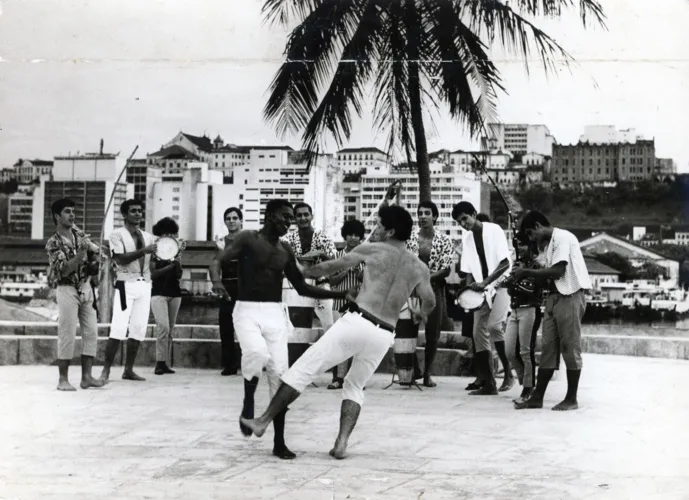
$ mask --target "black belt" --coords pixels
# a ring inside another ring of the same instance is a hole
[[[370,322],[375,326],[384,330],[394,333],[395,329],[394,327],[383,322],[371,314],[359,308],[356,303],[350,302],[343,309],[349,312],[358,314],[365,319]]]

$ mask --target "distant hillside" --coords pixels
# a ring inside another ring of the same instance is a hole
[[[676,225],[689,223],[689,187],[681,181],[670,183],[656,183],[646,182],[637,184],[621,183],[616,188],[562,189],[550,189],[538,185],[516,192],[515,196],[525,210],[535,209],[543,212],[549,217],[553,224],[566,227],[586,227],[604,229],[616,228],[620,233],[628,233],[633,225]],[[506,220],[505,209],[497,195],[491,195],[491,211],[496,221],[503,224]]]

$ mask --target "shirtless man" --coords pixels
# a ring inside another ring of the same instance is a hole
[[[287,278],[300,295],[321,299],[345,298],[346,292],[325,290],[307,284],[300,270],[293,252],[287,243],[280,240],[287,232],[294,219],[292,205],[287,200],[271,200],[266,207],[264,227],[258,231],[245,230],[237,235],[232,244],[216,256],[210,268],[214,292],[224,298],[229,296],[221,278],[221,269],[226,263],[234,260],[238,261],[238,284],[237,299],[233,314],[234,327],[242,351],[241,370],[244,380],[244,397],[242,418],[252,419],[254,414],[254,396],[262,370],[266,366],[270,397],[275,395],[280,383],[280,376],[288,369],[288,337],[292,329],[287,308],[282,302],[283,277]],[[282,459],[293,459],[296,455],[288,449],[284,441],[286,405],[272,417],[275,431],[273,454]],[[251,436],[252,430],[240,423],[240,430],[246,436]]]
[[[307,270],[307,276],[314,277],[328,276],[361,264],[365,264],[362,284],[357,297],[347,296],[353,302],[349,312],[343,316],[314,344],[308,349],[282,377],[282,384],[263,415],[256,419],[241,418],[241,422],[258,437],[262,436],[270,422],[285,410],[311,382],[314,377],[352,357],[352,365],[344,381],[339,434],[329,454],[338,459],[345,458],[348,440],[358,418],[364,398],[363,388],[394,342],[394,328],[402,307],[415,289],[422,302],[420,309],[413,309],[414,318],[424,322],[435,306],[435,294],[431,286],[429,268],[406,248],[406,241],[411,235],[413,223],[410,213],[398,206],[386,206],[380,209],[376,231],[378,242],[360,245],[339,259],[321,263]]]

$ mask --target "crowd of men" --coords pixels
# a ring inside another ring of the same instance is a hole
[[[576,236],[565,230],[553,228],[545,215],[534,211],[524,215],[517,238],[521,258],[515,263],[503,230],[465,201],[454,206],[451,217],[465,230],[460,247],[435,227],[440,212],[434,202],[421,202],[417,209],[418,226],[406,209],[393,203],[395,191],[391,189],[377,215],[377,224],[369,242],[364,243],[365,229],[361,221],[347,221],[340,231],[346,246],[339,252],[329,235],[313,227],[313,209],[307,204],[274,199],[267,204],[262,229],[255,231],[242,230],[243,215],[239,207],[228,208],[223,216],[229,234],[217,241],[218,250],[210,269],[213,291],[220,297],[219,322],[224,376],[241,373],[245,385],[239,428],[244,435],[261,437],[272,421],[274,429],[273,455],[286,460],[296,456],[285,444],[285,417],[289,406],[319,374],[332,370],[332,382],[327,388],[342,390],[340,429],[330,454],[337,459],[346,457],[347,443],[362,408],[366,384],[393,343],[403,309],[410,315],[417,336],[419,327],[425,325],[424,371],[415,362],[414,377],[430,388],[437,386],[432,376],[440,332],[447,321],[446,280],[454,266],[454,253],[461,254],[457,268],[465,289],[482,295],[482,303],[463,320],[462,334],[471,338],[475,379],[467,388],[472,396],[489,396],[510,390],[517,381],[524,389],[514,403],[516,409],[541,408],[546,389],[562,355],[567,369],[568,394],[553,410],[572,410],[578,408],[577,391],[582,366],[580,328],[586,304],[584,292],[592,287]],[[74,351],[77,325],[82,335],[82,388],[101,387],[109,382],[111,368],[122,341],[127,341],[123,380],[144,381],[133,369],[140,343],[145,338],[150,310],[156,318],[156,375],[174,373],[167,364],[170,341],[180,303],[181,245],[175,258],[162,259],[157,256],[157,238],[178,236],[178,226],[170,217],[159,220],[150,234],[140,228],[144,210],[140,201],[127,199],[120,208],[125,224],[110,235],[110,251],[115,267],[115,292],[113,314],[101,377],[91,376],[97,338],[95,290],[100,250],[75,224],[75,202],[63,198],[51,205],[56,229],[46,246],[50,264],[49,283],[55,288],[59,312],[58,339],[59,391],[73,391],[67,373]],[[287,347],[292,325],[282,292],[285,277],[299,294],[316,299],[315,311],[325,332],[290,368]],[[271,402],[263,414],[255,419],[255,392],[265,368]],[[536,376],[535,343],[538,328],[542,326],[541,358]],[[499,388],[495,379],[494,348],[505,373]]]

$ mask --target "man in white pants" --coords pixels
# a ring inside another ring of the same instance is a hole
[[[280,383],[280,377],[288,367],[288,337],[292,327],[287,308],[282,302],[282,287],[285,276],[300,295],[323,299],[343,298],[347,292],[326,290],[307,284],[289,245],[280,238],[286,234],[294,218],[292,206],[287,200],[276,199],[269,202],[266,206],[264,226],[260,231],[243,231],[236,236],[232,244],[215,257],[210,269],[214,292],[224,298],[229,296],[221,278],[222,263],[238,260],[238,292],[233,318],[237,338],[242,351],[241,370],[244,380],[244,396],[242,417],[253,418],[254,410],[254,395],[264,366],[266,368],[270,397],[275,394]],[[284,440],[286,406],[273,419],[275,433],[273,454],[281,459],[292,459],[297,456],[288,449]],[[240,423],[240,430],[246,436],[251,436],[251,430]]]
[[[352,357],[353,361],[344,381],[339,434],[329,454],[338,459],[345,458],[348,440],[358,418],[364,398],[364,387],[394,342],[394,327],[402,307],[415,289],[421,300],[421,308],[412,311],[416,319],[423,322],[435,306],[435,294],[430,283],[430,273],[426,265],[406,249],[406,240],[410,237],[413,225],[411,215],[400,206],[384,206],[379,212],[377,231],[378,242],[360,245],[338,260],[321,263],[305,271],[306,275],[312,277],[326,276],[365,263],[362,285],[356,298],[349,296],[353,302],[348,313],[341,318],[314,344],[306,351],[282,377],[282,384],[263,415],[256,419],[241,418],[241,423],[253,431],[257,437],[262,436],[270,422],[302,393],[315,376]]]
[[[118,228],[111,233],[109,241],[113,259],[116,265],[116,274],[115,293],[109,339],[106,346],[105,361],[101,377],[104,384],[108,381],[112,364],[122,341],[128,338],[127,345],[125,367],[122,377],[125,380],[142,381],[146,380],[134,372],[133,368],[140,344],[146,336],[150,311],[151,293],[150,255],[156,251],[155,237],[139,228],[143,215],[142,203],[134,198],[123,202],[120,209],[125,221],[124,227]]]

